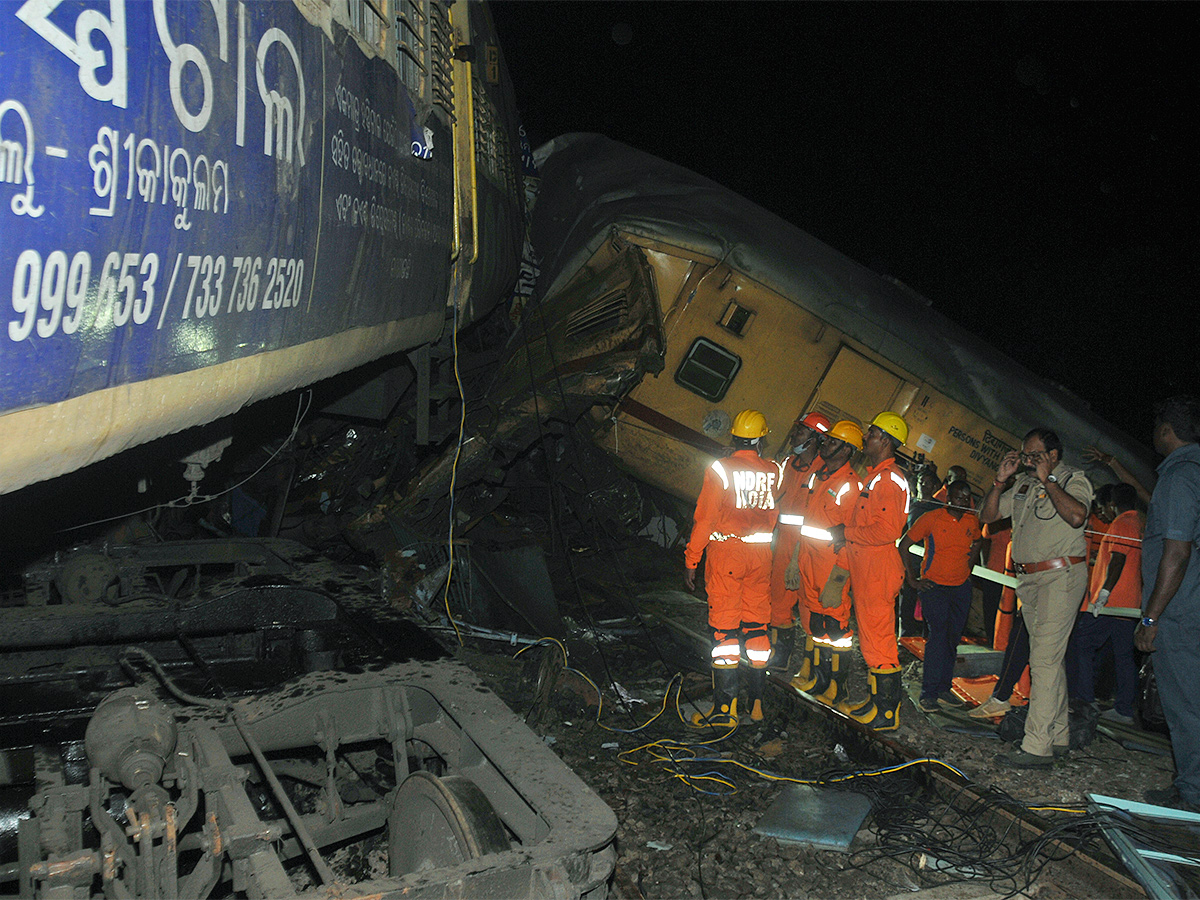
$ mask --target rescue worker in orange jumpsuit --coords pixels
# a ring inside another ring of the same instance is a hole
[[[726,457],[713,462],[706,472],[694,515],[694,524],[685,553],[685,585],[690,592],[695,589],[696,569],[706,553],[705,578],[713,643],[711,652],[714,692],[711,712],[695,713],[690,723],[696,727],[735,727],[738,722],[739,665],[742,642],[751,667],[748,688],[752,720],[762,720],[762,699],[770,647],[767,625],[770,615],[771,540],[778,514],[776,500],[781,472],[777,463],[761,458],[762,442],[769,429],[764,416],[756,410],[744,410],[735,417],[731,431],[733,452]]]
[[[898,729],[901,697],[901,680],[895,624],[896,600],[906,572],[896,546],[905,529],[910,500],[908,479],[895,460],[895,451],[907,441],[908,425],[902,417],[886,410],[876,416],[865,434],[864,451],[867,462],[866,484],[849,515],[846,525],[832,528],[835,549],[846,546],[860,646],[869,674],[870,695],[861,702],[840,701],[837,709],[878,731]]]
[[[779,515],[774,541],[771,580],[771,613],[769,622],[772,653],[769,668],[787,671],[795,640],[795,621],[794,610],[800,598],[798,570],[804,564],[800,533],[804,520],[804,502],[807,497],[809,476],[823,462],[820,455],[824,435],[830,430],[831,424],[826,416],[813,412],[803,417],[793,429],[795,443],[790,454],[782,464],[782,482],[776,499]],[[811,652],[812,646],[807,610],[800,605],[800,623],[806,634],[806,655]],[[796,586],[789,588],[785,583],[788,570],[794,570]]]
[[[835,424],[824,439],[821,453],[823,466],[810,476],[806,486],[808,495],[802,532],[807,562],[802,569],[802,607],[808,611],[813,645],[809,673],[801,669],[792,680],[793,686],[814,696],[821,702],[831,706],[843,696],[846,670],[845,657],[851,644],[849,624],[851,605],[848,563],[845,547],[835,552],[831,528],[846,525],[849,511],[862,490],[862,482],[850,464],[851,457],[864,446],[862,432],[858,424],[845,420]]]
[[[1113,708],[1101,714],[1101,719],[1132,726],[1137,688],[1137,668],[1135,663],[1133,637],[1138,617],[1126,618],[1117,610],[1140,610],[1142,598],[1141,563],[1141,541],[1144,529],[1144,517],[1137,509],[1137,491],[1131,484],[1120,483],[1097,488],[1093,502],[1094,510],[1105,487],[1101,517],[1107,530],[1101,541],[1096,562],[1090,573],[1089,587],[1071,638],[1066,662],[1070,697],[1092,705],[1095,701],[1095,662],[1098,654],[1110,642],[1115,662],[1116,689]]]

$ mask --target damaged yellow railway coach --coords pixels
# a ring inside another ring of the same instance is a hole
[[[1149,477],[1148,450],[1089,410],[1082,400],[1028,371],[935,311],[915,292],[856,263],[764,209],[694,173],[598,135],[572,134],[554,140],[537,151],[542,178],[534,218],[533,244],[542,254],[538,291],[546,320],[568,324],[553,348],[554,365],[585,369],[603,347],[605,330],[630,331],[629,315],[658,315],[663,366],[643,365],[642,377],[611,406],[612,394],[593,409],[600,443],[637,477],[686,500],[696,497],[705,465],[727,447],[731,418],[744,407],[761,409],[772,427],[768,453],[779,451],[792,423],[809,410],[866,423],[882,409],[902,414],[911,426],[906,455],[936,463],[941,473],[952,465],[963,465],[976,488],[988,484],[1000,459],[1030,427],[1047,424],[1061,433],[1069,462],[1080,464],[1079,450],[1092,444],[1119,453],[1138,477]]]

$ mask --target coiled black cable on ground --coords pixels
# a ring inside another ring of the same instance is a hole
[[[1000,790],[972,785],[959,788],[934,783],[922,785],[909,778],[893,775],[869,778],[842,778],[841,784],[868,796],[873,806],[867,828],[874,842],[851,853],[839,869],[870,870],[872,876],[905,891],[959,882],[985,884],[996,894],[1011,898],[1029,891],[1047,866],[1079,852],[1097,852],[1104,846],[1103,828],[1119,828],[1143,848],[1195,857],[1199,843],[1194,834],[1183,830],[1173,838],[1157,825],[1150,829],[1131,815],[1119,812],[1098,815],[1050,806],[1032,807]],[[1036,837],[1024,838],[1018,818],[1032,808],[1054,810],[1049,826]],[[826,773],[825,779],[838,778],[837,773]],[[819,864],[831,865],[819,857]]]

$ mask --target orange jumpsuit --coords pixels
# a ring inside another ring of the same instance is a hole
[[[1107,601],[1108,608],[1140,609],[1142,601],[1141,562],[1141,540],[1145,525],[1144,516],[1134,509],[1120,513],[1111,523],[1103,523],[1107,530],[1101,539],[1095,563],[1091,570],[1089,587],[1080,610],[1086,612],[1105,583],[1113,552],[1124,554],[1126,558],[1120,575]]]
[[[755,450],[741,448],[707,468],[694,516],[694,525],[685,553],[686,568],[695,569],[707,549],[705,577],[709,608],[709,624],[714,633],[713,666],[737,666],[740,653],[739,634],[745,639],[747,655],[753,667],[765,667],[771,649],[766,627],[771,613],[770,577],[772,560],[771,541],[778,514],[776,499],[781,472],[777,463],[761,458]]]
[[[793,622],[793,608],[801,599],[801,590],[788,590],[785,585],[785,572],[801,539],[801,529],[805,514],[805,505],[808,495],[807,483],[810,476],[824,461],[818,456],[807,467],[797,468],[794,464],[796,456],[790,455],[782,465],[782,483],[776,498],[779,515],[774,541],[771,580],[771,612],[769,624],[777,628],[791,627]],[[801,602],[800,607],[800,622],[805,631],[809,631],[808,612]],[[806,562],[806,555],[801,547],[798,559],[802,577]]]
[[[808,561],[802,572],[805,580],[803,606],[812,614],[835,618],[842,631],[846,633],[850,614],[850,582],[844,587],[842,604],[832,608],[822,608],[818,598],[835,565],[849,570],[846,547],[835,554],[828,531],[833,526],[847,524],[849,511],[862,490],[862,483],[848,462],[823,480],[816,471],[809,478],[804,532]]]
[[[907,479],[892,457],[867,471],[867,483],[850,513],[845,530],[848,563],[861,651],[868,666],[876,669],[897,667],[899,663],[895,626],[895,602],[904,578],[904,568],[897,550],[897,542],[904,533],[909,506],[909,489]]]

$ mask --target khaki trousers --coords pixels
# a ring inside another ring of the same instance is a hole
[[[1041,756],[1051,756],[1055,746],[1066,747],[1069,743],[1068,700],[1064,658],[1088,578],[1086,563],[1080,563],[1066,568],[1020,576],[1017,592],[1022,604],[1022,616],[1029,633],[1031,692],[1022,747],[1025,752]]]

